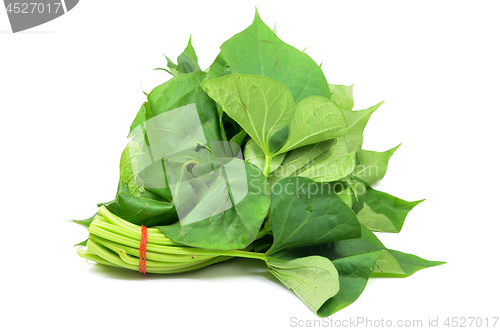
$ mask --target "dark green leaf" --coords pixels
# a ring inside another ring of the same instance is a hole
[[[188,44],[184,51],[181,53],[177,59],[178,64],[177,66],[177,70],[182,71],[180,72],[188,73],[196,71],[201,71],[201,70],[198,64],[198,59],[194,49],[192,46],[191,41],[191,36],[188,43]]]
[[[121,182],[119,186],[119,190],[115,199],[106,205],[107,209],[114,214],[132,223],[149,227],[160,225],[170,224],[177,221],[177,214],[173,203],[165,201],[159,196],[151,192],[145,192],[139,197],[131,194],[126,184]]]
[[[87,239],[79,243],[74,245],[73,247],[81,246],[85,246],[87,245],[88,237]]]
[[[373,272],[373,268],[379,255],[379,252],[370,252],[372,253],[367,253],[355,255],[335,260],[332,261],[339,274],[340,291],[336,295],[325,302],[317,312],[319,317],[326,317],[348,306],[357,300],[363,291],[369,278]]]
[[[235,186],[231,186],[231,178],[227,177],[222,178],[223,172],[218,173],[217,177],[211,182],[203,185],[208,185],[208,191],[203,197],[197,196],[187,199],[183,199],[184,203],[193,202],[192,210],[188,215],[195,215],[198,207],[208,211],[209,206],[230,203],[230,208],[201,220],[183,225],[178,222],[172,225],[158,227],[166,236],[176,242],[191,246],[212,249],[219,249],[224,250],[245,248],[256,238],[264,219],[267,214],[270,202],[268,193],[267,182],[259,169],[250,163],[244,162],[244,173],[248,192],[239,192]],[[225,198],[223,202],[215,201],[211,192],[220,190],[225,182],[230,196]],[[245,194],[240,201],[236,203],[235,194]],[[236,164],[244,161],[233,159]],[[197,166],[192,171],[194,175]],[[236,173],[236,177],[243,174]],[[192,184],[197,186],[197,181]],[[183,196],[190,192],[185,192]]]
[[[238,144],[240,147],[242,146],[244,141],[247,136],[247,135],[246,131],[242,130],[231,138],[230,141],[231,142]]]
[[[204,72],[198,71],[177,76],[152,90],[148,97],[146,117],[148,119],[171,110],[190,104],[195,104],[203,129],[207,142],[223,140],[219,120],[219,116],[215,102],[198,86],[205,76]]]
[[[331,186],[319,184],[308,178],[300,177],[292,177],[281,180],[273,187],[269,217],[274,238],[274,243],[268,254],[297,247],[301,247],[337,241],[343,239],[360,237],[360,225],[352,209],[343,202],[332,190]]]
[[[96,212],[94,215],[86,219],[82,220],[73,220],[74,223],[80,224],[86,227],[89,227],[91,223],[95,217],[98,213]]]

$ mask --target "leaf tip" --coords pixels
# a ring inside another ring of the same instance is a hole
[[[260,16],[256,5],[255,7],[255,11],[254,22],[256,21],[260,21],[260,19],[261,21]]]

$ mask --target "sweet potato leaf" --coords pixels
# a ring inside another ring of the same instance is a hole
[[[274,238],[273,244],[267,255],[297,247],[301,247],[337,241],[343,239],[360,237],[360,226],[354,212],[332,190],[330,186],[317,183],[308,178],[300,177],[291,177],[282,180],[277,183],[279,190],[273,189],[271,195],[271,206],[269,212],[269,218]]]
[[[268,179],[271,185],[275,184],[278,181],[283,178],[292,176],[301,169],[307,165],[314,162],[314,160],[324,153],[330,153],[335,143],[334,139],[298,148],[287,153],[285,158],[279,167],[275,171],[271,173]]]
[[[190,104],[195,104],[200,119],[207,142],[216,141],[223,141],[218,112],[215,103],[199,86],[206,74],[200,71],[196,71],[175,77],[152,90],[148,97],[148,101],[146,107],[146,120],[171,110]]]
[[[280,150],[281,153],[304,146],[329,140],[346,135],[348,132],[347,124],[342,111],[336,104],[329,99],[321,96],[311,96],[304,99],[298,103],[293,117],[290,123],[289,128],[288,137],[284,145]]]
[[[345,137],[347,148],[349,152],[354,151],[360,152],[363,141],[363,132],[366,125],[372,113],[376,110],[381,106],[383,102],[380,103],[365,110],[354,111],[347,109],[342,109],[346,119],[348,125],[349,133]]]
[[[281,130],[287,127],[293,117],[295,110],[295,106],[292,95],[286,86],[274,80],[264,77],[252,75],[240,74],[233,74],[216,79],[207,81],[202,84],[202,86],[208,95],[223,107],[224,111],[240,125],[257,144],[267,157],[271,155],[276,151],[271,149],[271,138]]]
[[[181,72],[188,73],[196,71],[201,71],[198,63],[198,59],[194,49],[191,43],[191,36],[190,36],[187,47],[184,50],[178,57],[177,60],[178,64],[176,69]]]
[[[390,158],[400,145],[399,145],[389,150],[384,152],[377,152],[373,151],[361,150],[358,154],[359,160],[359,164],[354,171],[352,175],[357,178],[360,179],[369,185],[371,185],[380,180],[384,177],[387,170],[388,164]]]
[[[130,132],[131,132],[138,126],[146,121],[146,102],[144,102],[141,106],[133,122],[130,127]]]
[[[352,173],[356,166],[355,152],[348,153],[344,137],[340,138],[336,139],[334,146],[326,152],[317,157],[314,161],[303,167],[294,174],[297,176],[301,176],[310,178],[318,182],[328,182],[337,180],[343,178]]]
[[[141,196],[136,196],[131,193],[125,183],[120,182],[118,192],[114,200],[105,204],[108,210],[114,214],[132,223],[139,225],[144,225],[148,227],[165,224],[169,224],[175,222],[177,219],[177,215],[174,204],[171,202],[166,201],[161,197],[151,192],[146,191],[141,194]]]
[[[407,277],[420,269],[439,265],[445,262],[428,261],[412,255],[386,249],[385,247],[372,232],[362,225],[360,238],[349,239],[312,246],[292,249],[279,255],[279,259],[290,260],[306,256],[322,256],[332,261],[339,274],[340,290],[334,297],[329,299],[317,312],[318,316],[323,317],[330,315],[354,302],[364,290],[369,277]]]
[[[95,217],[98,213],[96,212],[94,215],[86,219],[80,220],[74,220],[72,221],[78,224],[82,225],[86,227],[89,227],[91,223]]]
[[[372,274],[374,266],[380,253],[381,252],[377,251],[368,253],[360,254],[338,259],[332,261],[339,274],[339,285],[340,289],[338,293],[327,301],[318,309],[317,313],[319,317],[326,317],[352,304],[360,296],[364,289],[369,278]]]
[[[216,182],[215,186],[209,187],[212,191],[220,188],[221,183],[227,183],[231,201],[233,202],[232,207],[205,219],[184,225],[182,225],[178,222],[168,226],[162,226],[158,227],[166,236],[176,242],[195,247],[224,250],[245,248],[256,238],[263,221],[268,211],[270,201],[267,186],[267,182],[258,168],[250,163],[235,159],[235,162],[244,162],[244,169],[246,177],[248,191],[240,202],[234,204],[235,187],[230,185],[226,177]],[[204,195],[212,205],[216,202],[210,192]],[[204,201],[197,201],[201,205]],[[223,176],[222,171],[219,176]],[[195,208],[192,212],[196,212]]]
[[[267,256],[266,260],[269,270],[275,277],[300,298],[312,311],[316,312],[324,303],[327,300],[334,296],[339,290],[339,277],[337,271],[331,261],[323,257],[317,256],[310,256],[291,260],[282,260]]]
[[[353,85],[347,86],[341,85],[337,85],[329,84],[330,94],[331,92],[331,97],[341,109],[345,110],[352,111],[354,105],[353,94]]]
[[[302,52],[280,40],[276,35],[260,18],[256,10],[254,21],[248,28],[234,36],[221,45],[221,53],[209,71],[209,78],[213,79],[228,73],[228,67],[232,73],[258,75],[267,77],[282,83],[289,89],[296,103],[309,96],[318,95],[330,98],[330,93],[326,79],[321,69],[306,53]]]
[[[388,232],[397,233],[401,231],[406,217],[413,207],[424,200],[421,200],[410,202],[397,198],[389,194],[367,187],[366,193],[364,199],[363,207],[357,214],[358,220],[370,230],[380,232]]]
[[[168,72],[174,76],[178,76],[183,74],[197,71],[201,71],[201,70],[198,64],[198,59],[194,49],[191,43],[191,35],[187,46],[184,50],[178,57],[177,60],[178,64],[176,64],[172,61],[166,55],[165,57],[167,61],[167,66],[169,70],[162,68],[156,68],[156,70],[163,70]]]
[[[245,161],[249,162],[255,165],[263,172],[265,165],[265,154],[255,142],[254,140],[250,139],[245,145],[244,151],[243,153]],[[286,155],[285,153],[278,155],[272,159],[270,171],[272,172],[276,170],[280,165]]]

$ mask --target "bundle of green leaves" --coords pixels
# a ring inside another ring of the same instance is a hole
[[[146,266],[149,273],[174,273],[191,271],[236,257],[263,260],[272,274],[320,316],[328,316],[354,302],[360,295],[370,277],[406,277],[421,269],[442,264],[386,248],[372,232],[399,232],[409,211],[421,201],[409,202],[370,187],[385,176],[389,159],[398,147],[382,152],[362,150],[363,132],[369,118],[381,103],[364,110],[353,111],[353,86],[329,85],[320,67],[306,54],[281,41],[257,14],[251,25],[222,44],[220,53],[207,71],[201,71],[191,41],[175,63],[167,58],[167,71],[174,77],[152,90],[131,125],[130,142],[123,151],[120,162],[120,179],[115,199],[100,205],[98,212],[89,219],[77,222],[88,226],[89,238],[80,244],[79,255],[94,262],[138,271],[140,266],[141,226],[147,226]]]

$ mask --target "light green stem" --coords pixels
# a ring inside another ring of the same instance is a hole
[[[263,173],[266,179],[268,178],[270,172],[272,159],[272,156],[267,156],[266,154],[265,159],[265,164]]]

